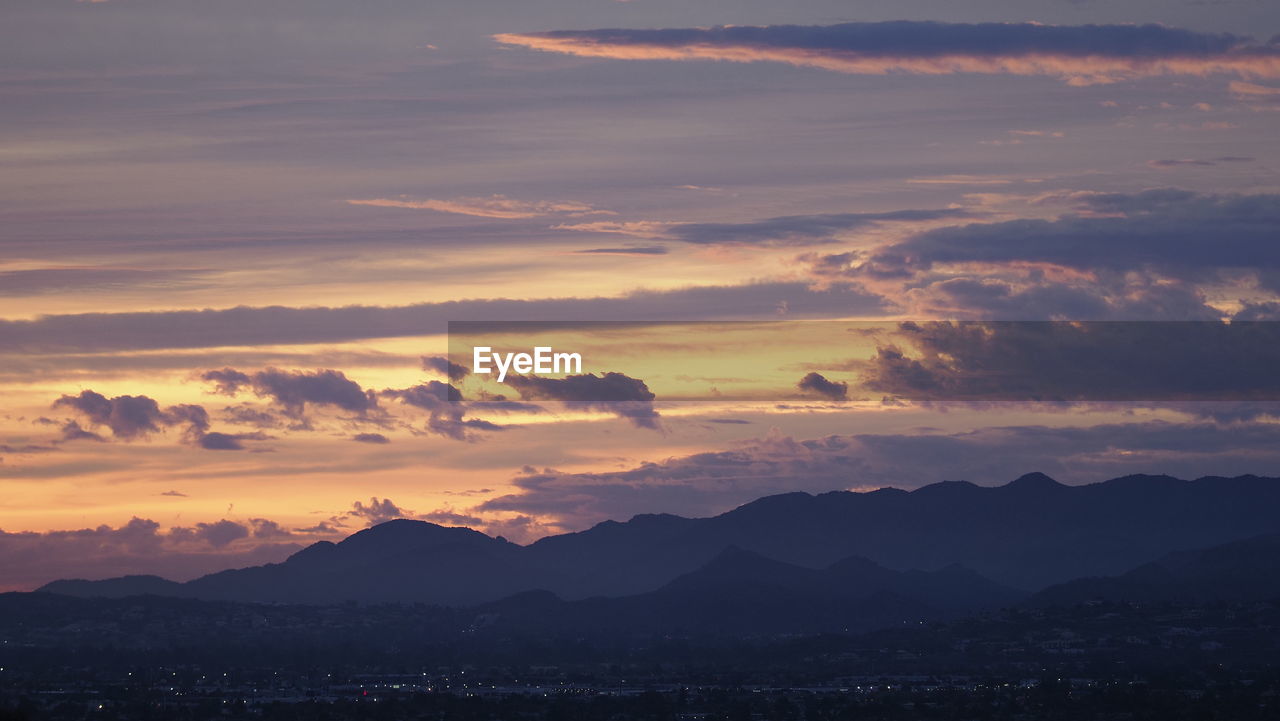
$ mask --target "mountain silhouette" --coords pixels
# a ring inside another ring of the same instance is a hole
[[[479,608],[484,625],[501,629],[540,629],[544,634],[571,631],[610,634],[642,634],[721,635],[834,632],[854,632],[950,617],[977,610],[1003,606],[1020,600],[1025,594],[1001,586],[957,566],[933,572],[896,572],[855,556],[822,569],[810,569],[770,559],[747,550],[731,546],[698,570],[682,575],[655,591],[619,598],[596,598],[564,602],[548,592],[525,593]]]
[[[830,570],[833,564],[871,563],[885,571],[972,573],[1006,587],[1033,591],[1081,577],[1114,576],[1181,549],[1203,548],[1280,531],[1280,479],[1246,476],[1185,481],[1168,476],[1133,475],[1084,486],[1066,486],[1036,472],[1002,486],[981,486],[962,481],[937,483],[911,492],[890,488],[871,492],[790,493],[762,498],[715,517],[691,519],[667,514],[644,514],[625,522],[606,521],[584,531],[547,537],[523,547],[472,530],[399,519],[365,529],[338,543],[318,542],[280,563],[216,573],[181,584],[125,578],[102,581],[56,581],[40,590],[80,596],[115,596],[146,593],[213,600],[308,603],[413,601],[463,606],[491,602],[528,591],[546,590],[567,601],[653,593],[714,561],[729,563],[722,555],[731,548],[804,570]]]
[[[1176,552],[1116,576],[1079,579],[1044,589],[1027,601],[1032,605],[1071,605],[1096,600],[1147,602],[1196,602],[1270,600],[1280,596],[1280,535],[1267,535],[1193,551]]]

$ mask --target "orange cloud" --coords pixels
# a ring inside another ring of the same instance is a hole
[[[1234,94],[1240,96],[1269,96],[1280,95],[1280,88],[1265,86],[1239,81],[1234,81],[1229,84],[1229,90]]]
[[[1239,36],[1205,34],[1156,26],[1050,26],[1035,24],[956,24],[905,21],[824,26],[725,26],[695,29],[562,31],[523,34],[513,33],[494,35],[497,42],[542,51],[589,57],[636,60],[719,60],[735,62],[777,62],[853,74],[901,73],[931,75],[966,73],[1061,77],[1072,85],[1099,84],[1150,76],[1231,74],[1248,78],[1280,77],[1280,49],[1267,45],[1252,45]]]
[[[464,197],[448,200],[432,199],[412,200],[403,195],[397,198],[347,199],[347,204],[391,208],[420,209],[490,218],[518,219],[562,215],[573,217],[592,215],[614,215],[612,211],[597,209],[588,204],[574,201],[525,201],[496,194],[488,197]]]

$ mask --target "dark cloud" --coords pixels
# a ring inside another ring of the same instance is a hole
[[[296,536],[291,532],[282,526],[277,522],[273,520],[262,518],[250,518],[249,523],[252,528],[252,534],[254,538],[263,539],[272,539],[291,538]]]
[[[642,290],[618,297],[456,301],[395,307],[353,306],[334,308],[240,307],[222,310],[98,313],[46,316],[31,320],[0,320],[0,347],[7,353],[53,353],[265,345],[273,346],[443,334],[449,320],[542,320],[549,318],[576,321],[607,319],[618,320],[742,319],[775,317],[783,304],[791,317],[882,315],[888,306],[882,298],[857,288],[842,287],[819,290],[801,282],[771,282],[728,286],[709,286],[657,291]]]
[[[501,431],[506,427],[481,419],[467,417],[468,405],[462,402],[461,393],[451,384],[433,380],[405,389],[386,389],[380,392],[381,396],[396,399],[405,404],[428,411],[427,432],[458,440],[475,440],[474,431]]]
[[[231,368],[225,368],[220,370],[211,370],[203,373],[200,379],[215,384],[215,392],[233,397],[242,387],[252,386],[252,378],[247,374]]]
[[[418,515],[418,519],[445,526],[458,526],[476,529],[484,526],[485,520],[477,516],[446,509],[442,509]]]
[[[170,288],[176,285],[183,285],[210,272],[190,270],[152,270],[117,268],[47,268],[29,270],[0,272],[0,296],[22,296],[56,294],[70,292],[107,292],[125,289],[136,291],[141,288]]]
[[[84,390],[77,396],[63,396],[54,402],[53,408],[65,407],[77,411],[92,424],[109,427],[115,437],[127,440],[158,432],[162,425],[169,425],[155,400],[145,396],[119,396],[111,399],[90,390]]]
[[[848,400],[848,384],[844,382],[833,382],[817,372],[810,372],[798,382],[797,387],[803,391],[816,394],[824,398],[832,400]]]
[[[1103,401],[1126,400],[1280,400],[1280,377],[1273,372],[1280,364],[1280,323],[1249,322],[1104,322],[1098,323],[1044,322],[944,322],[900,323],[900,333],[880,348],[860,383],[872,391],[913,399],[969,400],[1066,400]],[[905,350],[894,343],[908,344],[913,350]]]
[[[194,540],[204,542],[215,548],[224,548],[234,542],[248,537],[250,533],[248,527],[230,520],[224,519],[211,523],[200,522],[193,527],[177,527],[171,528],[168,535],[171,539],[181,542]]]
[[[32,454],[54,452],[59,450],[57,446],[53,445],[22,444],[20,445],[8,444],[0,444],[0,453],[17,454]]]
[[[608,248],[595,248],[579,250],[573,252],[581,254],[636,255],[664,255],[668,253],[668,249],[664,246],[656,245],[651,246],[618,247]]]
[[[1260,45],[1243,36],[1203,33],[1154,25],[1103,25],[1057,26],[1034,23],[959,23],[896,21],[815,26],[721,26],[704,28],[568,30],[494,36],[500,42],[539,50],[584,56],[626,59],[772,61],[850,73],[881,74],[896,72],[927,74],[982,73],[1059,76],[1078,84],[1113,82],[1127,78],[1173,74],[1229,73],[1245,77],[1276,77],[1280,49],[1271,44]]]
[[[199,445],[206,450],[242,450],[243,446],[235,436],[219,432],[213,432],[206,435],[200,439]]]
[[[382,434],[376,433],[360,433],[353,436],[351,440],[358,442],[370,444],[388,444],[391,442],[389,438]]]
[[[114,438],[125,441],[136,440],[172,427],[182,427],[182,441],[210,450],[243,450],[242,440],[264,440],[268,437],[260,433],[232,434],[209,431],[210,421],[207,410],[202,406],[194,404],[177,404],[161,409],[156,401],[146,396],[118,396],[110,399],[89,389],[76,396],[63,396],[53,403],[54,408],[64,407],[73,409],[82,415],[94,426],[104,426],[110,429]],[[87,440],[104,441],[100,435],[84,429],[73,419],[62,427],[61,441]]]
[[[425,356],[421,358],[423,369],[435,372],[446,377],[451,382],[457,382],[466,378],[470,373],[469,369],[444,357],[438,356]]]
[[[174,405],[162,410],[154,399],[146,396],[134,396],[126,395],[108,398],[91,390],[85,390],[76,396],[63,395],[52,404],[54,408],[69,408],[79,413],[95,426],[104,426],[110,429],[114,437],[126,441],[137,439],[159,432],[162,428],[181,425],[185,427],[183,433],[186,440],[193,442],[198,441],[209,427],[208,414],[202,406],[187,404]],[[73,422],[64,427],[64,440],[72,440],[91,437]]]
[[[279,428],[286,422],[274,413],[256,408],[247,403],[229,406],[221,410],[221,416],[225,421],[236,424],[253,426],[259,428]]]
[[[250,440],[258,441],[270,439],[262,432],[230,434],[219,432],[209,432],[199,437],[196,444],[207,450],[244,450],[243,441]]]
[[[674,225],[667,232],[675,240],[701,245],[716,244],[801,245],[833,241],[839,233],[891,222],[914,222],[951,219],[972,218],[974,213],[961,209],[937,209],[933,210],[904,210],[874,213],[853,213],[783,216],[745,223],[690,223]]]
[[[214,383],[218,393],[233,395],[248,387],[259,397],[270,398],[281,407],[284,414],[296,420],[302,418],[308,404],[331,406],[363,417],[378,409],[375,395],[367,392],[337,370],[289,371],[271,368],[249,374],[229,368],[204,372],[201,376],[203,380]]]
[[[1217,158],[1207,159],[1162,159],[1149,161],[1148,165],[1155,168],[1163,169],[1184,166],[1215,166],[1221,163],[1240,163],[1253,162],[1257,159],[1251,157],[1235,156],[1222,156]]]
[[[84,429],[75,420],[68,420],[61,428],[60,440],[64,442],[83,440],[98,442],[104,442],[107,440],[100,435]]]
[[[1043,263],[1091,272],[1153,271],[1168,277],[1190,280],[1212,279],[1220,270],[1259,271],[1261,279],[1273,281],[1280,262],[1280,195],[1201,194],[1175,189],[1162,189],[1135,193],[1077,194],[1073,199],[1079,212],[1051,220],[1024,219],[998,223],[955,226],[926,231],[878,250],[857,269],[874,277],[897,277],[928,270],[939,264],[970,263],[1004,264]]]
[[[1004,320],[1214,320],[1222,318],[1222,312],[1210,306],[1204,293],[1192,283],[1165,280],[1140,273],[1127,273],[1065,281],[1048,281],[1041,276],[1012,281],[999,278],[966,276],[920,281],[905,294],[917,314],[923,317],[941,317]]]
[[[609,412],[629,420],[638,427],[658,430],[659,415],[652,404],[655,397],[643,381],[621,373],[607,372],[600,376],[594,374],[570,375],[563,378],[546,378],[535,376],[509,375],[504,382],[513,388],[526,400],[545,400],[569,402],[585,408]]]
[[[383,522],[400,518],[410,518],[414,516],[413,512],[400,508],[389,498],[380,499],[376,497],[371,497],[367,505],[357,500],[353,502],[351,510],[347,514],[348,516],[362,519],[370,526],[378,524]]]
[[[1232,316],[1232,320],[1239,321],[1275,321],[1280,320],[1280,302],[1268,301],[1264,302],[1247,302]]]

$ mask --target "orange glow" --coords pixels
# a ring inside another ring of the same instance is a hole
[[[757,62],[777,62],[850,74],[881,75],[895,73],[938,75],[965,73],[1061,77],[1074,86],[1114,83],[1129,79],[1170,75],[1207,76],[1217,74],[1233,74],[1248,78],[1280,78],[1280,57],[1260,54],[1232,53],[1198,57],[1131,58],[1102,55],[1074,56],[1043,53],[999,56],[954,54],[929,57],[867,55],[856,52],[830,49],[776,48],[742,45],[694,44],[675,46],[635,43],[620,44],[583,37],[554,37],[536,34],[501,34],[493,36],[497,42],[542,51],[588,57],[634,60],[719,60],[744,63]]]

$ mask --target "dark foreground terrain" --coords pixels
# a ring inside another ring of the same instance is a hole
[[[1280,600],[1197,604],[1108,602],[1008,609],[953,621],[910,624],[863,634],[724,636],[701,635],[567,634],[561,630],[478,625],[456,609],[392,605],[365,607],[264,606],[143,597],[113,601],[92,621],[64,623],[80,599],[21,593],[5,600],[44,604],[44,620],[0,621],[0,719],[1009,719],[1280,719]]]
[[[317,543],[280,564],[224,572],[181,584],[154,577],[56,581],[39,592],[0,594],[0,721],[8,719],[614,719],[1048,719],[1245,721],[1280,718],[1280,480],[1249,477],[1190,481],[1138,475],[1075,489],[1033,473],[1001,488],[941,483],[913,492],[771,496],[709,520],[650,515],[520,547],[470,530],[394,520],[354,534],[338,544]]]

